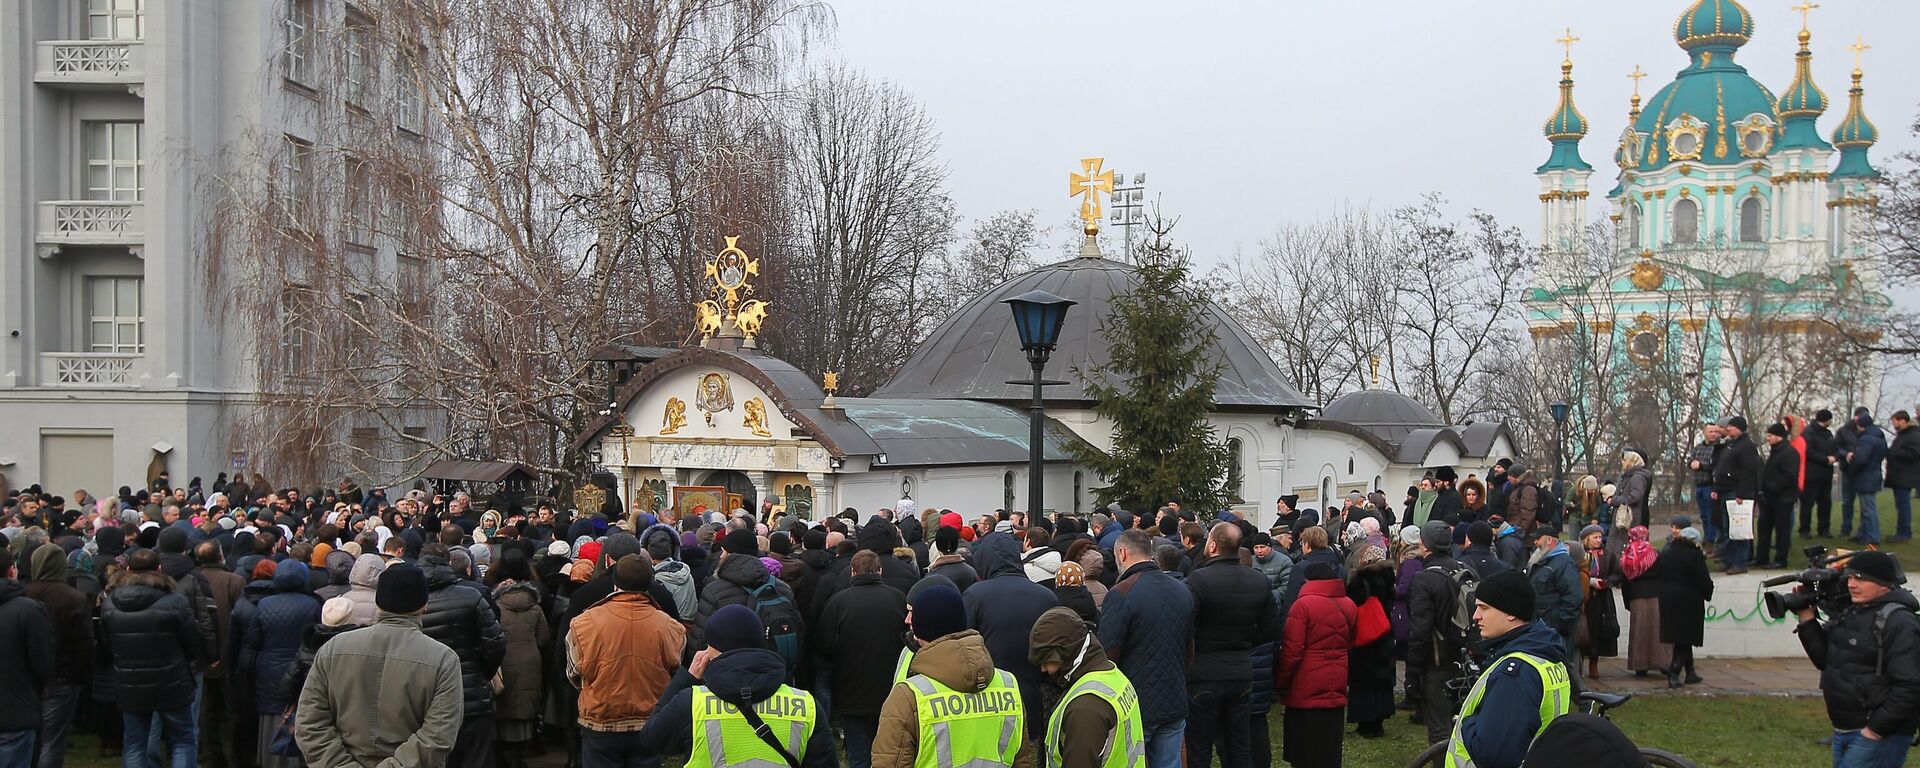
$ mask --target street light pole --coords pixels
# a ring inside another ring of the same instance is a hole
[[[1044,514],[1044,418],[1043,386],[1068,383],[1061,381],[1050,381],[1043,378],[1045,365],[1056,345],[1067,309],[1077,302],[1044,291],[1036,290],[1002,301],[1010,306],[1022,349],[1031,367],[1031,380],[1007,382],[1014,385],[1031,384],[1029,458],[1029,494],[1027,508],[1030,519]]]
[[[1565,451],[1564,447],[1566,426],[1570,413],[1570,405],[1563,401],[1557,401],[1549,405],[1551,414],[1556,426],[1555,435],[1556,439],[1555,456],[1554,493],[1564,516],[1565,506]]]

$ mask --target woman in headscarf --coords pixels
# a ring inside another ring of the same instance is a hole
[[[1618,640],[1619,630],[1613,590],[1622,580],[1619,557],[1606,549],[1606,530],[1600,524],[1588,525],[1581,533],[1581,543],[1586,551],[1588,590],[1582,611],[1579,646],[1588,666],[1587,677],[1598,678],[1598,658],[1618,656]]]
[[[1097,623],[1099,617],[1098,610],[1091,593],[1086,586],[1085,570],[1078,562],[1068,561],[1060,564],[1053,580],[1052,590],[1061,606],[1071,609],[1084,621],[1090,624]]]
[[[1661,642],[1659,602],[1657,585],[1646,577],[1660,555],[1650,544],[1648,527],[1641,525],[1629,530],[1629,541],[1620,557],[1620,572],[1623,578],[1622,593],[1629,610],[1628,663],[1636,677],[1645,677],[1654,669],[1664,670],[1671,662],[1671,645]]]
[[[1383,724],[1396,711],[1393,696],[1396,676],[1393,663],[1396,645],[1394,632],[1388,631],[1364,645],[1357,644],[1350,650],[1348,667],[1349,697],[1347,721],[1357,725],[1356,733],[1365,738],[1385,737]],[[1359,547],[1350,563],[1345,589],[1346,595],[1355,605],[1359,615],[1375,614],[1390,625],[1395,602],[1396,580],[1395,568],[1385,547],[1366,542]]]

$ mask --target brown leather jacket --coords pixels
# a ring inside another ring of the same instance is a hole
[[[646,593],[614,592],[572,620],[567,638],[567,677],[579,688],[578,721],[582,727],[597,732],[630,732],[642,729],[679,665],[687,629],[656,606]]]

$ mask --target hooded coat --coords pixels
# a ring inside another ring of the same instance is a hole
[[[504,659],[506,651],[505,635],[486,596],[461,583],[445,560],[433,557],[423,557],[420,565],[428,580],[429,598],[422,617],[422,632],[452,649],[460,659],[465,718],[490,717],[495,709],[489,681]]]
[[[1330,709],[1346,706],[1348,699],[1348,664],[1357,624],[1357,609],[1346,594],[1345,584],[1339,578],[1306,581],[1286,625],[1272,679],[1276,692],[1284,692],[1284,703],[1291,708]]]
[[[1534,666],[1517,660],[1499,661],[1499,657],[1511,653],[1524,653],[1551,663],[1565,663],[1566,654],[1558,632],[1536,620],[1500,636],[1482,641],[1483,658],[1492,660],[1481,675],[1485,683],[1480,704],[1475,713],[1460,720],[1458,725],[1461,741],[1476,766],[1516,766],[1521,764],[1540,725],[1539,709],[1545,686]]]
[[[1528,574],[1536,595],[1535,618],[1540,619],[1564,637],[1572,637],[1576,628],[1584,598],[1580,571],[1566,542],[1560,542],[1529,565]]]
[[[326,585],[314,590],[313,594],[323,601],[346,594],[351,588],[351,573],[356,561],[353,555],[343,550],[336,550],[328,553],[324,560],[327,579]]]
[[[363,554],[354,559],[348,578],[349,589],[343,594],[354,606],[349,622],[357,625],[370,626],[378,620],[378,610],[375,602],[378,579],[386,566],[384,558],[375,554]]]
[[[701,592],[694,621],[689,625],[688,640],[692,649],[706,648],[704,630],[708,619],[721,608],[730,605],[742,605],[751,609],[750,600],[751,591],[771,581],[776,592],[790,600],[794,597],[791,587],[770,574],[764,565],[756,557],[729,554],[720,560],[713,575]]]
[[[649,554],[653,561],[654,583],[659,584],[672,599],[675,617],[694,616],[698,607],[699,592],[695,585],[693,569],[679,558],[681,553],[680,538],[669,525],[657,524],[647,528],[640,537],[641,548],[649,552],[665,551],[665,557]]]
[[[83,684],[91,679],[93,652],[92,611],[90,602],[82,592],[67,583],[68,559],[59,546],[43,546],[35,549],[31,558],[31,581],[25,585],[25,596],[40,603],[52,631],[54,655],[50,680],[73,685]],[[15,626],[1,622],[0,626]]]
[[[1063,666],[1080,656],[1081,662],[1070,669],[1063,669],[1056,677],[1057,686],[1064,693],[1088,673],[1115,669],[1096,638],[1090,636],[1084,623],[1075,615],[1065,609],[1053,609],[1042,615],[1032,631],[1032,655],[1049,655],[1062,661]],[[1067,703],[1061,715],[1061,768],[1099,768],[1104,762],[1120,720],[1119,715],[1108,702],[1098,696],[1082,695]]]
[[[981,635],[974,630],[966,630],[938,638],[920,647],[912,657],[907,671],[909,676],[924,675],[951,689],[963,692],[977,692],[985,689],[994,677],[997,667]],[[873,768],[913,768],[917,761],[919,729],[914,694],[906,684],[895,684],[891,688],[882,706],[877,733],[871,751]],[[1034,768],[1037,749],[1017,749],[1015,768]],[[1036,719],[1045,724],[1047,713],[1026,707],[1023,714],[1030,729]],[[1015,733],[1016,744],[1024,735]]]
[[[0,657],[8,660],[0,666],[0,731],[34,731],[40,727],[41,697],[45,688],[54,681],[55,630],[42,606],[27,596],[27,589],[17,581],[0,576],[0,626],[15,629],[0,636]]]
[[[320,622],[321,602],[308,589],[309,568],[304,564],[289,559],[281,563],[272,579],[275,593],[262,599],[250,614],[250,622],[245,634],[245,645],[240,652],[238,670],[253,674],[255,714],[279,714],[293,701],[281,685],[299,654],[306,628]]]
[[[738,707],[748,706],[766,699],[776,693],[787,677],[787,671],[779,655],[769,650],[750,648],[726,652],[713,659],[706,667],[703,679],[695,679],[684,669],[676,674],[652,715],[636,736],[638,753],[647,755],[684,754],[690,750],[693,727],[692,686],[705,686],[714,697]],[[833,744],[832,727],[822,719],[816,721],[802,754],[796,755],[802,768],[838,768],[838,759]],[[753,560],[742,557],[728,560]],[[879,757],[876,744],[875,764]]]
[[[113,576],[101,605],[101,625],[110,645],[116,679],[117,703],[122,712],[178,711],[193,702],[195,662],[210,655],[188,599],[176,592],[172,580],[161,572],[124,570]]]
[[[532,582],[516,582],[496,589],[494,601],[500,612],[499,621],[506,638],[506,650],[501,666],[504,690],[496,696],[495,715],[500,720],[534,720],[540,716],[543,691],[543,653],[551,636],[538,589]]]
[[[968,613],[968,624],[982,635],[995,667],[1011,672],[1017,678],[1027,712],[1042,711],[1041,673],[1027,658],[1028,634],[1041,614],[1057,605],[1057,598],[1051,590],[1028,579],[1022,569],[1017,543],[1011,535],[996,533],[981,538],[973,547],[976,563],[983,578],[963,594]],[[1029,733],[1037,733],[1044,725],[1044,718],[1038,721],[1030,717],[1027,724]]]

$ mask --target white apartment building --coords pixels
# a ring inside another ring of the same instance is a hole
[[[225,189],[231,195],[232,157],[279,155],[250,175],[261,193],[309,201],[321,179],[349,177],[344,153],[330,150],[328,124],[417,136],[423,132],[424,106],[412,79],[398,76],[394,54],[379,52],[371,21],[347,0],[8,0],[0,3],[0,343],[0,471],[15,488],[35,481],[59,494],[83,487],[97,494],[142,481],[163,466],[177,482],[221,472],[252,471],[250,446],[237,444],[235,426],[261,398],[257,313],[217,313],[213,308],[251,301],[289,302],[238,292],[208,260],[209,231]],[[370,273],[395,284],[425,278],[420,260],[397,255],[391,244],[359,243],[338,221],[314,221],[311,228]],[[273,354],[287,356],[314,339],[288,339]],[[355,441],[378,439],[353,427]]]

